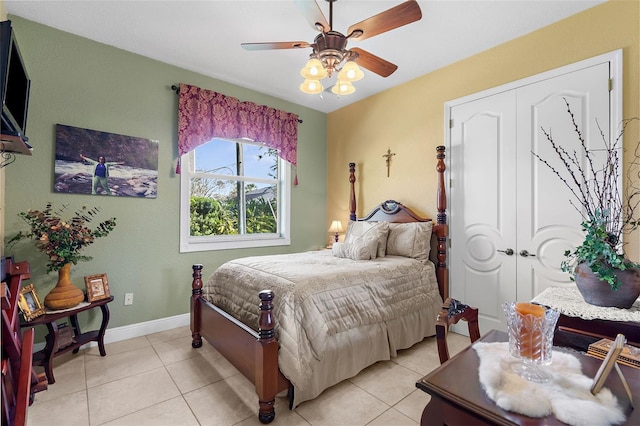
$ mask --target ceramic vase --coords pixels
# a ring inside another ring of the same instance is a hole
[[[84,300],[84,292],[73,285],[70,279],[70,270],[73,263],[66,263],[58,272],[58,280],[56,285],[47,295],[44,300],[44,303],[46,307],[52,310],[59,310],[68,309],[76,306]]]
[[[616,276],[619,283],[618,290],[613,290],[607,282],[600,281],[587,264],[583,262],[577,265],[575,272],[575,281],[578,289],[586,302],[593,305],[605,307],[614,307],[626,309],[630,308],[640,295],[640,269],[634,268],[616,272]]]

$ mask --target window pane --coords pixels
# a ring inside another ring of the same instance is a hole
[[[224,200],[220,200],[199,196],[192,196],[190,204],[190,236],[197,236],[222,235],[229,235],[238,234],[237,198],[228,198]]]
[[[246,212],[246,234],[273,233],[278,233],[277,189],[275,185],[257,184],[248,183],[245,188]]]
[[[195,148],[195,170],[201,172],[206,172],[229,175],[237,175],[237,155],[235,142],[219,139],[215,139],[212,141]]]
[[[276,150],[260,145],[242,144],[243,148],[244,166],[244,175],[256,178],[277,179],[278,158]]]
[[[278,221],[277,190],[276,185],[258,183],[212,179],[193,178],[191,182],[190,219],[190,235],[195,236],[278,233]],[[245,196],[242,200],[238,197],[239,192]],[[241,205],[243,205],[243,210],[241,215]]]

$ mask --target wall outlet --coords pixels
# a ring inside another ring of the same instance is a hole
[[[133,293],[126,293],[124,297],[124,305],[132,305],[133,303]]]

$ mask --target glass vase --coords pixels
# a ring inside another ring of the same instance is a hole
[[[527,303],[508,302],[503,304],[508,330],[510,355],[516,358],[518,362],[511,365],[511,369],[522,377],[530,381],[540,383],[548,381],[551,376],[540,367],[551,364],[552,356],[553,338],[556,324],[560,314],[559,311],[539,305]]]

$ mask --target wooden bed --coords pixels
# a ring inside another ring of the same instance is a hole
[[[191,318],[192,346],[196,348],[202,347],[203,337],[209,343],[255,385],[259,403],[258,419],[263,423],[270,423],[275,417],[274,407],[276,395],[287,390],[291,408],[293,404],[294,390],[290,382],[280,371],[278,356],[280,344],[276,335],[276,322],[274,312],[274,292],[268,289],[260,292],[256,298],[259,308],[257,326],[248,326],[203,297],[202,265],[197,264],[192,266],[192,294],[190,302]],[[446,223],[446,195],[444,181],[445,162],[444,146],[437,147],[437,221],[432,226],[431,249],[429,258],[435,266],[435,274],[440,296],[444,301],[448,296],[447,242],[448,234],[448,227]],[[349,163],[350,199],[350,220],[356,221],[408,223],[431,221],[428,219],[422,218],[400,203],[390,200],[381,204],[365,217],[360,219],[356,219],[355,174],[355,163]]]

